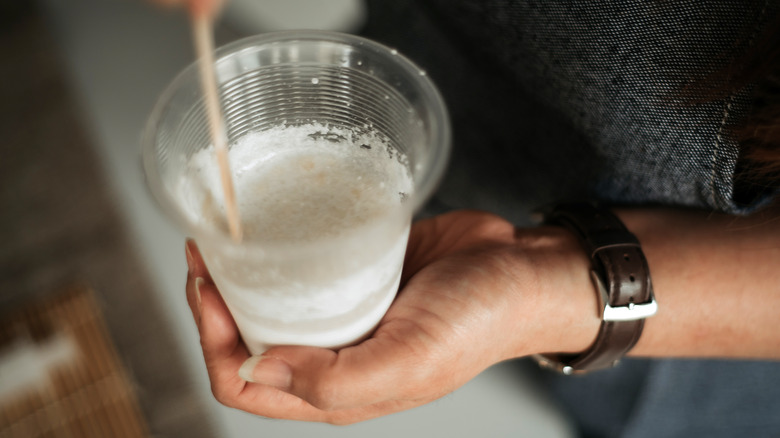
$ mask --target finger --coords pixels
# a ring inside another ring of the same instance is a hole
[[[198,284],[200,282],[212,282],[211,278],[196,244],[193,239],[188,239],[185,244],[185,251],[188,268],[188,273],[186,287],[186,292],[187,300],[197,326],[200,326],[200,319],[202,300]]]
[[[405,267],[404,278],[407,279],[434,260],[441,257],[445,253],[452,250],[459,240],[461,236],[469,230],[464,228],[460,223],[471,223],[463,218],[470,216],[473,212],[465,210],[459,210],[446,213],[416,222],[411,228],[407,252],[404,263]]]
[[[225,405],[269,418],[284,419],[288,420],[321,422],[342,425],[350,424],[402,411],[424,404],[428,400],[412,401],[398,401],[392,400],[372,405],[351,409],[327,411],[316,408],[301,398],[269,386],[255,383],[247,383],[242,391],[237,396],[220,400]]]
[[[405,285],[408,279],[410,278],[426,265],[426,263],[430,257],[431,249],[435,243],[437,222],[437,218],[429,218],[414,223],[411,228],[406,251],[402,274],[401,286]]]
[[[203,326],[201,330],[201,340],[209,350],[203,354],[211,352],[218,356],[223,353],[222,349],[227,345],[232,349],[241,343],[237,327],[228,308],[215,285],[204,262],[198,247],[193,239],[189,239],[186,243],[186,250],[189,268],[189,275],[188,288],[192,290]]]
[[[195,17],[215,17],[220,11],[224,2],[223,0],[187,0],[187,1],[191,15]]]
[[[203,300],[203,316],[200,329],[203,352],[214,398],[224,405],[271,418],[309,421],[332,422],[338,421],[353,422],[358,418],[369,417],[345,414],[350,420],[330,420],[329,415],[296,396],[268,385],[250,383],[241,377],[242,365],[249,362],[250,355],[240,338],[238,330],[226,306],[213,285],[203,283],[200,289]]]
[[[322,420],[322,413],[296,397],[266,386],[258,385],[247,392],[247,382],[238,375],[240,367],[250,356],[240,338],[239,331],[224,301],[213,283],[195,242],[191,239],[186,242],[186,251],[189,269],[187,285],[188,300],[197,324],[201,339],[201,345],[213,393],[216,399],[226,405],[263,415],[282,419],[281,412],[297,412],[297,419]],[[280,406],[289,407],[280,411]]]
[[[224,301],[213,283],[202,280],[195,285],[199,290],[201,300],[199,330],[204,359],[215,396],[220,401],[233,399],[244,389],[246,382],[238,376],[238,371],[241,365],[251,356],[242,341],[237,327]]]
[[[188,274],[186,284],[186,298],[194,319],[196,326],[200,327],[201,321],[201,308],[202,302],[200,290],[200,284],[205,280],[201,277],[194,277]]]
[[[190,239],[186,242],[185,249],[188,266],[187,292],[188,300],[201,336],[201,343],[213,393],[216,399],[225,405],[272,418],[282,418],[294,420],[327,422],[337,424],[348,424],[404,409],[400,407],[394,409],[369,407],[353,411],[331,412],[324,412],[296,396],[265,384],[250,384],[240,376],[242,365],[249,362],[250,356],[242,341],[232,316],[212,281],[198,248],[194,241]],[[332,354],[336,354],[330,350],[324,350]]]
[[[363,407],[342,410],[324,411],[316,408],[298,397],[264,385],[249,383],[237,401],[232,407],[267,417],[272,418],[300,421],[310,421],[344,425],[356,423],[410,409],[421,405],[431,400],[397,401],[393,400]]]
[[[258,358],[254,358],[246,364],[241,374],[253,382],[272,387],[291,394],[324,411],[331,411],[362,408],[391,400],[409,400],[431,397],[430,386],[420,384],[427,379],[435,387],[437,378],[431,379],[434,372],[425,366],[434,362],[434,359],[423,362],[419,358],[428,357],[428,351],[418,332],[401,329],[404,322],[398,321],[398,329],[380,330],[371,338],[358,345],[335,352],[331,350],[311,347],[280,347],[272,348]]]
[[[188,239],[185,243],[185,251],[189,275],[193,277],[202,277],[211,283],[211,277],[196,242],[192,239]]]

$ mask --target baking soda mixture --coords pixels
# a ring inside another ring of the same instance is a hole
[[[230,145],[229,155],[245,242],[294,252],[296,247],[310,248],[320,242],[327,242],[333,254],[333,269],[306,270],[305,258],[274,259],[273,251],[269,250],[270,261],[247,261],[247,266],[225,266],[204,251],[204,257],[222,293],[231,296],[231,311],[246,338],[253,329],[258,338],[275,339],[277,344],[298,343],[296,336],[322,337],[322,347],[373,329],[364,325],[386,311],[397,290],[409,230],[410,214],[398,215],[414,188],[406,157],[391,146],[387,139],[367,129],[359,133],[347,129],[309,124],[277,127],[247,134]],[[193,155],[186,164],[190,170],[179,186],[179,195],[185,200],[186,212],[193,221],[227,232],[223,200],[213,148],[206,148]],[[339,249],[340,238],[354,246],[356,237],[361,241],[354,249]],[[319,343],[306,341],[310,346]]]

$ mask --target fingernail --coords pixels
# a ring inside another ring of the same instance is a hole
[[[188,266],[188,270],[191,274],[194,263],[194,259],[190,249],[190,245],[189,240],[185,245],[186,261]]]
[[[282,390],[286,390],[290,388],[292,377],[292,372],[288,364],[281,360],[276,358],[263,356],[252,356],[243,363],[238,372],[239,377],[248,382],[258,383],[274,387]]]
[[[202,301],[201,296],[201,287],[205,284],[205,280],[201,277],[197,277],[195,280],[195,286],[196,300],[197,308],[199,315],[201,312],[201,305]]]

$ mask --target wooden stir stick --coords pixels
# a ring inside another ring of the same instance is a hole
[[[199,59],[199,66],[202,90],[204,95],[212,142],[215,148],[220,173],[225,205],[227,221],[231,237],[238,243],[242,238],[242,231],[234,187],[228,159],[227,137],[217,89],[214,55],[213,24],[213,14],[202,11],[193,11],[192,18],[196,53]]]

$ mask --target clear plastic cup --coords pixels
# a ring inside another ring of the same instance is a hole
[[[256,355],[275,345],[305,345],[334,348],[352,344],[370,334],[389,307],[397,291],[412,214],[430,197],[445,169],[450,149],[450,126],[445,106],[436,88],[424,72],[395,50],[353,35],[316,31],[294,31],[263,34],[234,42],[216,50],[216,69],[231,153],[239,141],[249,134],[288,127],[326,126],[309,135],[327,136],[333,132],[380,136],[387,144],[387,159],[403,163],[412,181],[411,193],[399,193],[402,202],[387,207],[380,216],[358,226],[346,225],[338,234],[291,242],[249,234],[239,243],[233,242],[224,224],[205,221],[199,213],[199,202],[210,197],[218,199],[219,188],[205,181],[202,171],[192,167],[193,158],[211,146],[197,65],[190,65],[163,92],[149,119],[142,142],[142,154],[148,185],[163,210],[188,234],[196,239],[205,261],[250,351]],[[238,208],[248,195],[237,186]],[[284,174],[275,181],[286,184],[296,176]],[[292,214],[288,219],[300,222],[302,218]],[[340,136],[325,139],[337,144]],[[242,224],[253,220],[242,215]],[[317,216],[309,218],[316,225]]]

